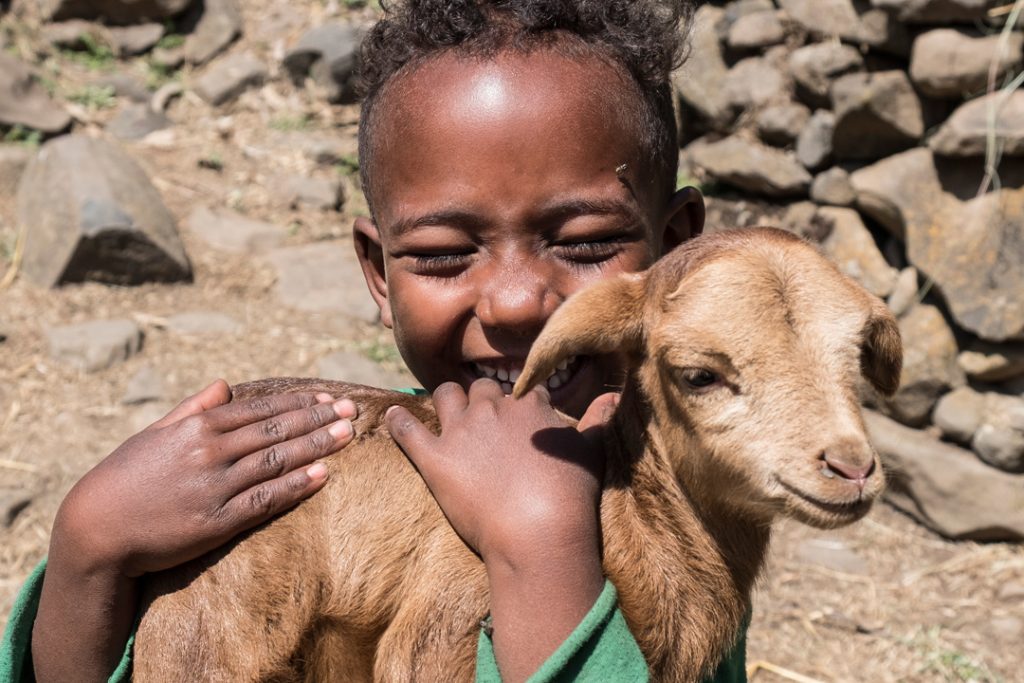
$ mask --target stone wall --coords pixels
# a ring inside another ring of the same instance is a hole
[[[898,468],[890,499],[940,532],[953,537],[1024,539],[1024,98],[1015,81],[1024,60],[1024,34],[1010,4],[968,0],[739,0],[702,5],[696,17],[690,58],[675,76],[684,146],[681,155],[681,180],[695,180],[723,200],[710,199],[711,206],[753,200],[761,210],[732,212],[733,228],[783,215],[783,223],[819,240],[842,269],[888,303],[899,317],[907,357],[899,392],[891,399],[865,395],[866,402],[884,415],[870,420],[880,448]],[[927,457],[942,452],[943,482],[929,478]]]

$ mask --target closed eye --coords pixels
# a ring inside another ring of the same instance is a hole
[[[554,247],[559,256],[565,260],[579,265],[590,265],[605,262],[617,256],[622,251],[623,241],[618,236],[606,239],[575,242],[556,243]]]

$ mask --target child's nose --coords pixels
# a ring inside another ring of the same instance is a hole
[[[537,333],[561,302],[562,298],[552,288],[550,280],[533,273],[524,273],[522,269],[513,268],[506,271],[499,277],[491,279],[481,292],[476,309],[476,314],[481,323],[486,327],[526,333]]]

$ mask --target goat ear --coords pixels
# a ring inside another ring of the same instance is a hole
[[[861,372],[877,390],[887,396],[892,396],[896,391],[900,382],[903,358],[901,335],[896,321],[889,309],[880,301],[876,299],[872,302],[872,311],[864,329],[861,351]]]
[[[514,388],[513,394],[517,399],[552,374],[563,359],[575,355],[590,355],[614,352],[631,352],[639,349],[643,337],[642,314],[647,277],[641,273],[621,275],[595,283],[575,294],[562,304],[549,319],[531,349],[523,371]]]

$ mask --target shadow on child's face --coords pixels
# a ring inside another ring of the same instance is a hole
[[[509,392],[531,345],[550,314],[572,293],[598,279],[647,267],[661,250],[663,242],[676,242],[699,230],[688,200],[669,211],[646,167],[630,107],[599,83],[623,83],[616,72],[598,59],[571,60],[542,50],[528,55],[503,54],[490,61],[441,55],[394,82],[377,106],[371,181],[376,224],[363,218],[356,223],[356,244],[372,292],[408,366],[428,390],[450,380],[467,387],[478,377],[495,377]],[[547,380],[554,404],[569,414],[580,416],[592,399],[622,383],[621,363],[612,357],[578,358]]]

